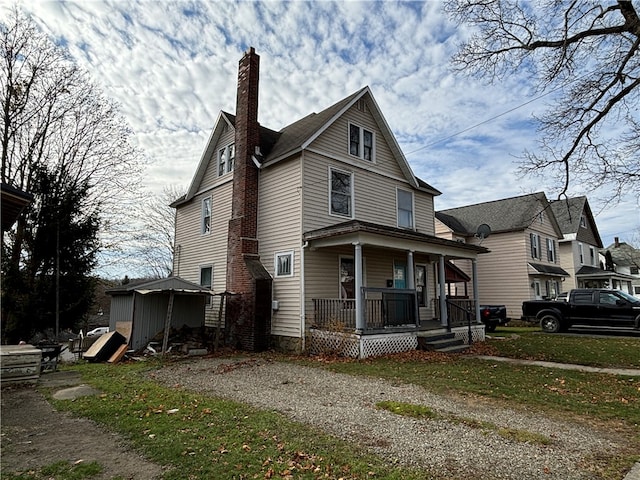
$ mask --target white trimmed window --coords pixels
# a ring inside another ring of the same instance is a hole
[[[538,234],[532,233],[530,235],[531,254],[532,258],[536,259],[540,259],[541,258],[540,253],[540,237]]]
[[[235,161],[235,144],[230,145],[225,147],[218,150],[218,176],[221,176],[232,171],[234,167]]]
[[[342,171],[330,168],[330,214],[335,215],[352,218],[353,214],[353,173]]]
[[[402,228],[407,228],[414,229],[414,203],[413,192],[397,189],[397,218],[398,226]]]
[[[211,230],[211,197],[207,197],[202,200],[201,215],[201,234],[209,234]]]
[[[293,277],[293,267],[294,255],[293,251],[288,251],[286,252],[281,252],[275,253],[274,265],[275,275],[277,277]]]
[[[200,285],[207,288],[211,289],[212,285],[213,275],[213,267],[210,265],[200,266]]]
[[[363,128],[353,124],[349,124],[349,154],[368,161],[374,161],[375,157],[375,134],[372,132]]]
[[[584,251],[583,244],[581,243],[578,244],[579,256],[580,264],[584,264]]]
[[[596,264],[596,259],[595,248],[593,247],[589,247],[590,255],[590,265],[595,266]]]
[[[580,219],[580,227],[585,228],[587,227],[587,224],[585,215],[583,214]]]

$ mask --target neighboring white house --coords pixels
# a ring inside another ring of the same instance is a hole
[[[615,237],[614,243],[605,248],[600,251],[605,267],[614,271],[620,276],[620,280],[612,284],[612,288],[620,289],[640,298],[640,250],[633,247],[625,242],[620,242],[619,237]]]

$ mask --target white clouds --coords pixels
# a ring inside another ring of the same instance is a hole
[[[68,47],[70,52],[109,96],[118,102],[151,162],[148,172],[148,187],[158,192],[166,182],[187,186],[197,165],[205,141],[220,110],[235,111],[237,65],[243,51],[253,45],[261,58],[260,123],[276,130],[314,111],[319,111],[365,85],[369,85],[417,175],[445,193],[438,199],[438,209],[533,191],[515,177],[512,157],[533,146],[535,134],[527,120],[544,105],[541,100],[444,142],[433,143],[525,103],[534,96],[526,77],[513,76],[498,85],[486,86],[474,80],[451,74],[447,59],[469,32],[448,22],[441,10],[442,2],[252,2],[78,1],[65,2],[28,0],[21,4],[48,33]],[[545,191],[545,185],[537,182],[532,189]],[[605,223],[616,219],[613,215],[600,217]]]

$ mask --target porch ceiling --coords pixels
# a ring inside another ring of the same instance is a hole
[[[309,243],[310,248],[323,248],[357,243],[384,248],[389,248],[399,250],[408,250],[420,253],[442,255],[451,258],[476,258],[480,254],[490,252],[487,248],[444,239],[411,230],[397,228],[360,221],[353,220],[303,233],[303,240]]]

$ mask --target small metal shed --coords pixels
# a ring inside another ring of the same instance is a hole
[[[130,348],[137,350],[146,346],[150,340],[165,328],[165,339],[162,350],[166,350],[166,340],[168,336],[166,325],[175,328],[186,326],[192,328],[204,326],[205,316],[205,306],[209,297],[214,294],[211,290],[178,277],[169,277],[164,279],[157,280],[135,285],[126,285],[106,291],[111,297],[111,304],[109,324],[111,332],[116,330],[127,338]]]

